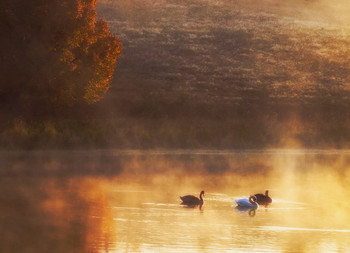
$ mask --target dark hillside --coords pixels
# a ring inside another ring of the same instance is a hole
[[[28,110],[20,117],[13,117],[12,111],[3,107],[0,125],[0,146],[7,148],[17,147],[34,148],[214,148],[226,149],[277,147],[350,148],[350,33],[349,2],[340,0],[335,3],[325,0],[142,0],[99,0],[97,6],[97,18],[106,20],[112,33],[118,36],[122,45],[121,55],[108,92],[103,96],[109,85],[101,86],[104,90],[97,97],[100,101],[95,104],[80,104],[69,108],[53,110],[41,104],[33,109],[25,103],[39,96],[35,92],[28,97],[18,89],[21,100],[15,107]],[[54,85],[60,89],[67,78],[64,74]],[[37,64],[44,75],[50,73],[40,66],[51,68],[51,64]],[[38,74],[36,84],[46,88],[42,76]],[[90,82],[82,81],[66,82],[83,87]],[[83,68],[77,70],[83,78],[91,72]],[[55,114],[46,113],[43,118],[42,111],[59,111]],[[103,68],[95,75],[105,74]],[[97,61],[95,67],[100,66]]]
[[[341,16],[331,18],[332,7],[321,1],[288,1],[281,3],[274,1],[217,1],[163,1],[159,0],[147,1],[135,0],[127,3],[121,0],[106,1],[100,1],[98,8],[99,15],[110,23],[112,31],[119,35],[123,45],[123,55],[111,91],[100,105],[103,111],[119,117],[131,118],[142,124],[144,118],[156,125],[169,125],[173,128],[184,128],[183,131],[203,131],[210,141],[202,136],[190,136],[199,139],[194,142],[210,146],[212,140],[216,145],[228,147],[237,146],[286,145],[319,146],[342,146],[348,143],[350,60],[350,36],[347,26],[342,23]],[[180,139],[188,136],[179,136]]]

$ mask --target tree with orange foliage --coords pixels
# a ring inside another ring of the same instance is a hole
[[[37,110],[43,113],[57,112],[65,108],[81,104],[92,104],[102,99],[110,87],[110,83],[116,66],[117,60],[121,52],[121,45],[118,37],[112,34],[106,22],[98,19],[95,7],[97,0],[3,0],[2,6],[0,10],[0,32],[1,36],[0,45],[0,103],[2,107],[15,108],[16,112],[32,110]]]

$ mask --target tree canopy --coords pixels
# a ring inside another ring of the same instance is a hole
[[[29,0],[25,1],[19,0],[4,0],[0,12],[0,32],[1,36],[0,45],[0,103],[2,107],[31,108],[43,108],[48,111],[56,111],[69,106],[94,103],[102,99],[109,88],[111,79],[121,52],[121,45],[118,37],[111,33],[106,21],[97,19],[96,6],[96,0]]]

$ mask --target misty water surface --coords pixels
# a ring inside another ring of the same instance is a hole
[[[241,151],[121,151],[3,152],[1,156],[1,176],[0,215],[1,229],[0,246],[1,252],[187,252],[348,252],[350,248],[348,238],[350,234],[350,205],[347,200],[350,195],[348,184],[350,176],[349,163],[350,155],[349,151],[315,151],[293,150]],[[269,188],[273,203],[268,207],[260,207],[256,210],[237,210],[234,199],[265,191]],[[202,188],[206,192],[204,206],[191,208],[181,206],[179,196],[189,194],[198,195]]]

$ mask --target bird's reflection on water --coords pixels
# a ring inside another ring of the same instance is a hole
[[[63,179],[1,179],[0,182],[0,225],[0,251],[3,252],[21,253],[26,252],[49,252],[53,253],[70,252],[100,252],[102,247],[106,252],[111,245],[111,242],[114,238],[111,223],[110,209],[105,196],[98,183],[87,179],[71,179],[67,180]]]
[[[251,217],[254,217],[256,214],[256,210],[257,208],[246,207],[240,206],[236,206],[235,208],[236,210],[241,212],[246,213]]]
[[[199,205],[187,205],[181,204],[182,207],[186,209],[197,209],[197,207],[199,211],[202,212],[204,211],[203,204]]]

